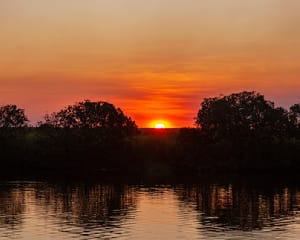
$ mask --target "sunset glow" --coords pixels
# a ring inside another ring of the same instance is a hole
[[[157,123],[155,126],[156,129],[164,129],[165,127],[166,126],[162,123]]]
[[[147,126],[150,128],[162,129],[166,128],[170,128],[174,127],[167,121],[163,120],[157,120],[150,122],[151,123]]]
[[[260,0],[247,1],[223,0],[202,1],[196,0],[158,0],[148,1],[132,0],[128,1],[118,0],[85,1],[75,0],[47,1],[33,0],[29,2],[21,0],[8,1],[0,1],[0,27],[1,31],[0,46],[0,105],[13,103],[25,109],[28,116],[33,124],[41,120],[45,114],[60,110],[67,105],[86,99],[107,101],[112,103],[134,119],[139,127],[148,127],[151,119],[165,118],[172,122],[172,127],[186,127],[193,126],[195,116],[203,98],[247,90],[258,91],[281,106],[288,108],[292,103],[299,102],[300,76],[300,51],[297,47],[300,43],[300,1]]]

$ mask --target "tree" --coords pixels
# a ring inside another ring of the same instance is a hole
[[[300,103],[296,104],[294,104],[294,105],[290,107],[290,114],[289,112],[291,120],[295,126],[297,126],[299,129],[300,125]]]
[[[289,116],[291,124],[290,131],[290,135],[295,137],[299,139],[300,137],[300,103],[296,104],[294,104],[294,105],[290,107]]]
[[[23,149],[24,137],[25,130],[24,129],[27,125],[28,120],[25,114],[23,109],[19,109],[16,105],[5,105],[0,107],[0,152],[2,157],[10,159],[10,161],[4,164],[10,165],[14,160],[16,161],[19,152]]]
[[[74,129],[78,128],[83,129],[93,129],[97,128],[110,129],[119,129],[124,131],[128,134],[134,133],[137,129],[135,122],[131,118],[126,116],[120,108],[115,108],[114,105],[107,102],[92,102],[86,99],[85,101],[77,103],[74,105],[70,105],[57,113],[54,113],[46,116],[44,124],[58,128],[69,128]]]
[[[45,152],[57,153],[65,159],[64,163],[72,167],[76,167],[80,168],[84,166],[88,168],[93,165],[95,169],[104,168],[112,168],[116,166],[126,165],[126,161],[122,161],[129,155],[131,146],[130,137],[137,133],[137,127],[134,121],[129,117],[125,115],[121,109],[117,108],[112,104],[105,102],[92,102],[87,100],[70,105],[56,113],[46,116],[44,122],[40,124],[41,134],[44,140]]]
[[[196,119],[196,123],[202,130],[210,133],[214,137],[221,137],[236,136],[238,140],[243,136],[256,135],[266,136],[281,135],[286,133],[289,123],[288,112],[282,108],[275,108],[273,102],[265,100],[264,96],[258,93],[245,91],[242,92],[225,96],[213,98],[206,98],[202,103]]]
[[[0,128],[15,128],[26,127],[27,125],[28,120],[25,114],[23,109],[19,109],[16,105],[5,105],[0,107]]]

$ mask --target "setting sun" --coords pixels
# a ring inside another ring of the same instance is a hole
[[[156,129],[164,129],[165,127],[166,126],[162,123],[157,123],[155,126]]]
[[[150,128],[162,129],[167,128],[172,128],[171,124],[168,121],[164,120],[155,120],[149,123],[149,125]]]

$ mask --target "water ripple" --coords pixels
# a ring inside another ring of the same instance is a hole
[[[188,185],[165,185],[143,186],[97,184],[52,184],[44,182],[0,182],[0,239],[158,239],[270,239],[298,239],[300,235],[300,193],[297,187],[290,186],[262,189],[231,184],[223,185],[210,184]]]

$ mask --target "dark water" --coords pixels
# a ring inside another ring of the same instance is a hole
[[[186,185],[157,185],[153,186],[133,185],[101,184],[53,184],[45,182],[0,182],[0,239],[142,239],[290,239],[300,239],[300,192],[298,187],[287,185],[259,187],[255,186],[244,186],[240,184],[208,184]]]

